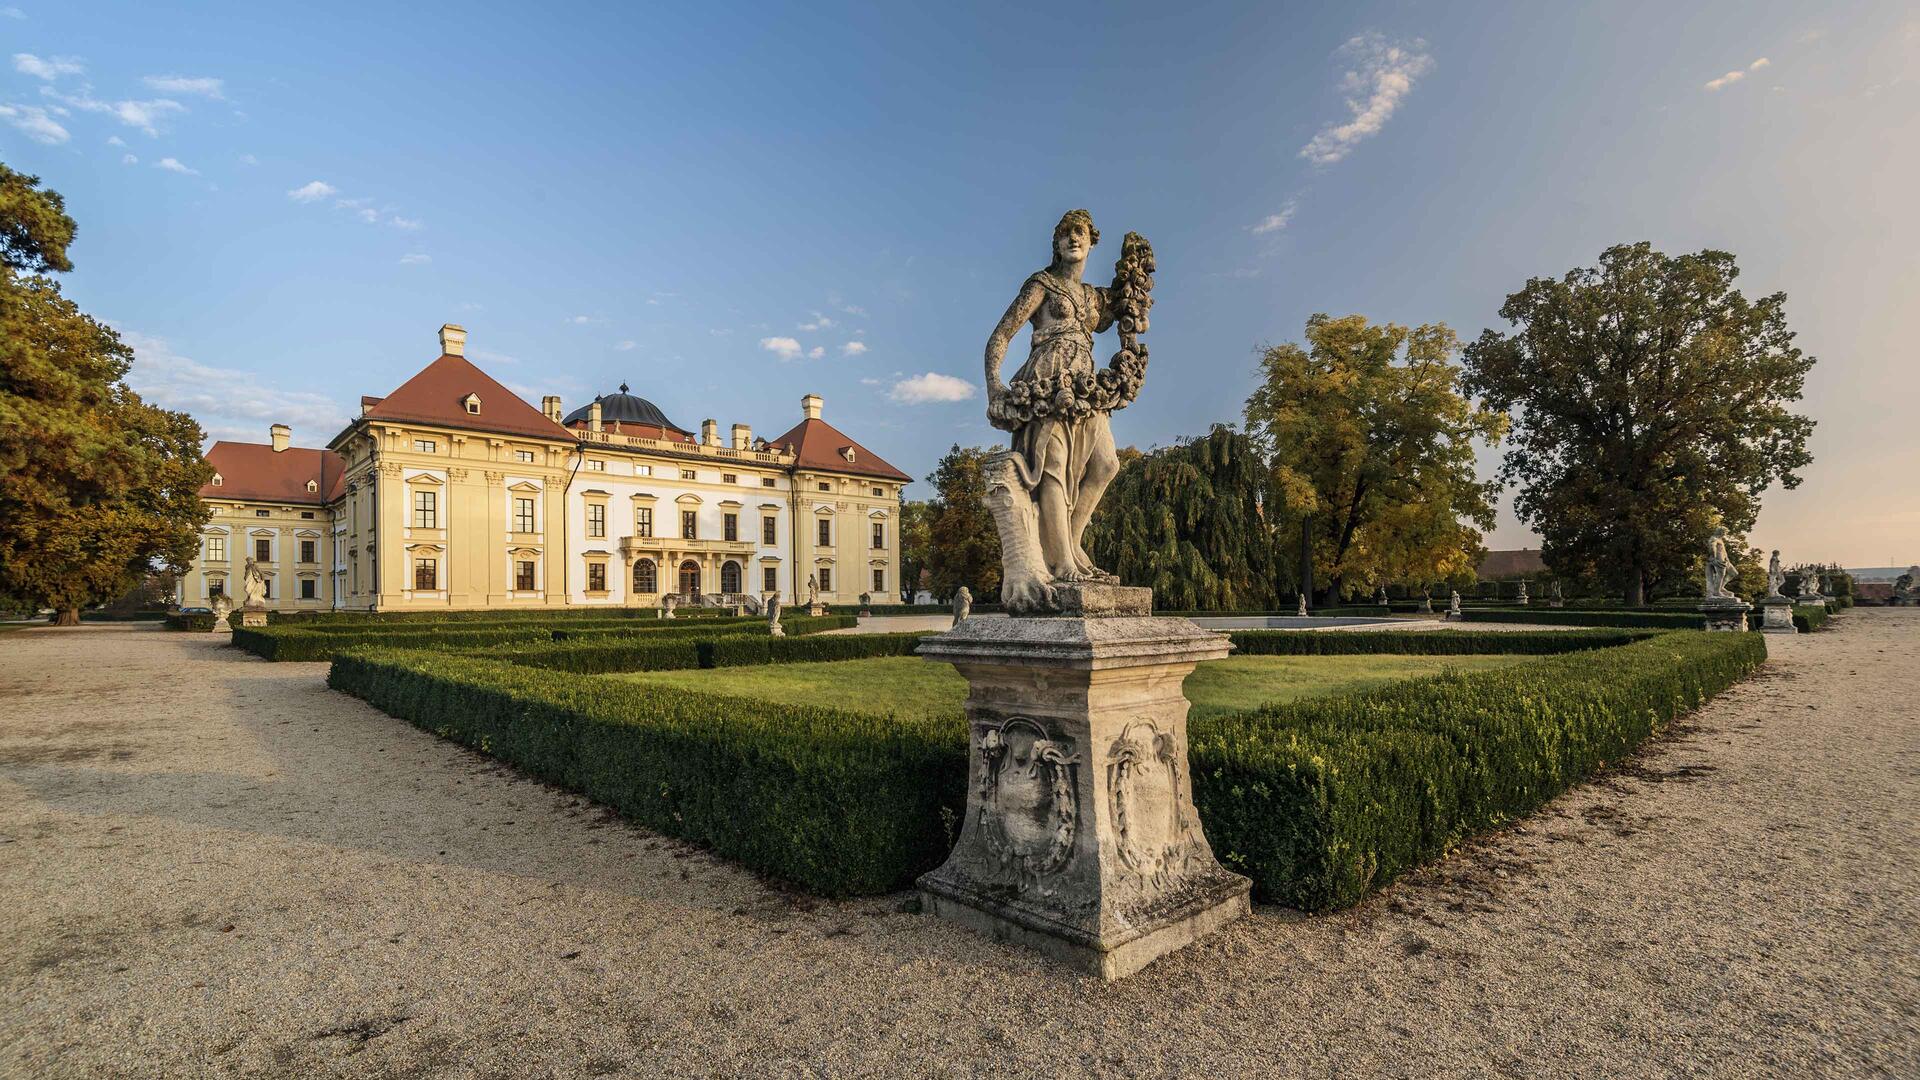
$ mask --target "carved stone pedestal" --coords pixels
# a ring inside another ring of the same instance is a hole
[[[1793,621],[1792,615],[1793,599],[1782,596],[1769,596],[1758,601],[1762,611],[1762,624],[1759,628],[1761,632],[1773,634],[1797,634],[1798,630]]]
[[[1068,614],[1033,618],[971,619],[919,645],[920,656],[953,663],[969,683],[970,779],[967,809],[956,846],[944,865],[918,879],[925,909],[1003,941],[1021,943],[1104,979],[1120,979],[1249,911],[1249,881],[1217,864],[1193,807],[1187,757],[1187,703],[1181,684],[1198,662],[1227,655],[1228,641],[1181,618],[1150,618],[1151,591],[1100,585],[1057,586],[1054,600]]]
[[[1699,610],[1706,616],[1706,630],[1711,631],[1733,631],[1744,632],[1747,628],[1747,614],[1751,609],[1750,605],[1735,598],[1709,598],[1700,605]]]
[[[243,628],[249,628],[264,627],[268,625],[268,615],[265,609],[242,608],[241,624]]]
[[[825,604],[816,602],[809,605],[808,612],[809,615],[815,617],[823,616],[827,614],[827,607]]]

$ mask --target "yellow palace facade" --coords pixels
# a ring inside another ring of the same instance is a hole
[[[277,610],[392,610],[659,605],[665,597],[805,596],[809,576],[827,603],[900,602],[898,514],[906,475],[824,421],[822,398],[806,395],[799,423],[773,439],[756,438],[750,426],[734,423],[723,438],[714,419],[686,431],[624,386],[568,413],[552,395],[535,409],[466,359],[464,329],[446,325],[438,358],[385,397],[362,397],[360,414],[322,448],[293,447],[289,428],[274,424],[269,443],[216,442],[207,455],[217,474],[200,494],[212,511],[196,562],[180,583],[177,599],[184,607],[206,607],[217,594],[237,595],[247,557],[257,560],[266,579],[269,608]]]

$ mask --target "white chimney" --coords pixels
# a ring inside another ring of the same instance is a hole
[[[702,421],[701,428],[701,440],[704,445],[715,447],[719,445],[717,420],[710,418]]]
[[[752,439],[752,433],[749,425],[735,423],[731,428],[731,435],[732,447],[737,450],[744,451],[751,449]]]
[[[270,427],[272,451],[276,453],[283,452],[289,448],[291,431],[289,426],[284,424],[275,424]]]
[[[601,402],[597,399],[589,405],[588,422],[589,430],[596,433],[603,431],[602,407]]]
[[[558,424],[563,416],[560,396],[550,395],[542,397],[542,413]]]
[[[463,357],[466,340],[466,332],[464,328],[455,324],[445,324],[440,328],[439,335],[442,354]]]
[[[804,419],[817,420],[821,418],[823,400],[818,394],[809,394],[804,396],[802,400]]]

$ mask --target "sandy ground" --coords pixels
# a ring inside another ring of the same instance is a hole
[[[901,907],[902,896],[832,904],[789,894],[689,847],[655,837],[324,688],[322,665],[271,665],[239,655],[212,636],[123,628],[18,631],[0,637],[0,1067],[5,1076],[1531,1076],[1920,1076],[1920,711],[1914,690],[1920,609],[1854,611],[1825,634],[1770,640],[1775,660],[1621,771],[1572,792],[1513,830],[1462,851],[1350,912],[1316,918],[1270,908],[1124,982],[1104,986]]]

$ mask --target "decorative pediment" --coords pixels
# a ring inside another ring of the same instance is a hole
[[[508,490],[517,492],[538,493],[543,490],[540,485],[527,481],[523,480],[508,486]]]
[[[830,514],[834,513],[834,505],[829,503],[816,503],[813,508],[814,514]]]
[[[249,535],[256,537],[264,537],[269,538],[277,536],[277,531],[270,529],[255,529],[250,531]]]
[[[635,502],[652,504],[658,500],[655,494],[644,492],[637,492],[630,495],[630,499]]]
[[[417,485],[429,485],[442,486],[444,482],[437,477],[430,473],[418,473],[408,477],[406,483]]]
[[[604,490],[596,489],[587,489],[580,492],[581,496],[602,498],[602,499],[610,497],[610,493]]]
[[[888,512],[884,509],[875,508],[868,516],[872,519],[879,519],[884,520],[889,516]]]
[[[439,553],[445,550],[441,545],[432,543],[417,543],[406,545],[405,550],[412,552],[426,552]]]
[[[304,539],[316,539],[321,538],[323,534],[319,531],[314,529],[299,529],[294,534],[296,537]]]
[[[772,502],[759,504],[758,508],[765,511],[778,511],[783,509],[782,504]]]
[[[718,505],[725,508],[740,509],[743,505],[739,500],[721,500]]]
[[[538,558],[542,554],[540,550],[536,548],[522,547],[509,548],[508,554],[512,556],[521,556],[533,558]]]
[[[675,502],[683,505],[694,506],[702,505],[703,501],[699,496],[691,493],[687,493],[676,497]]]

